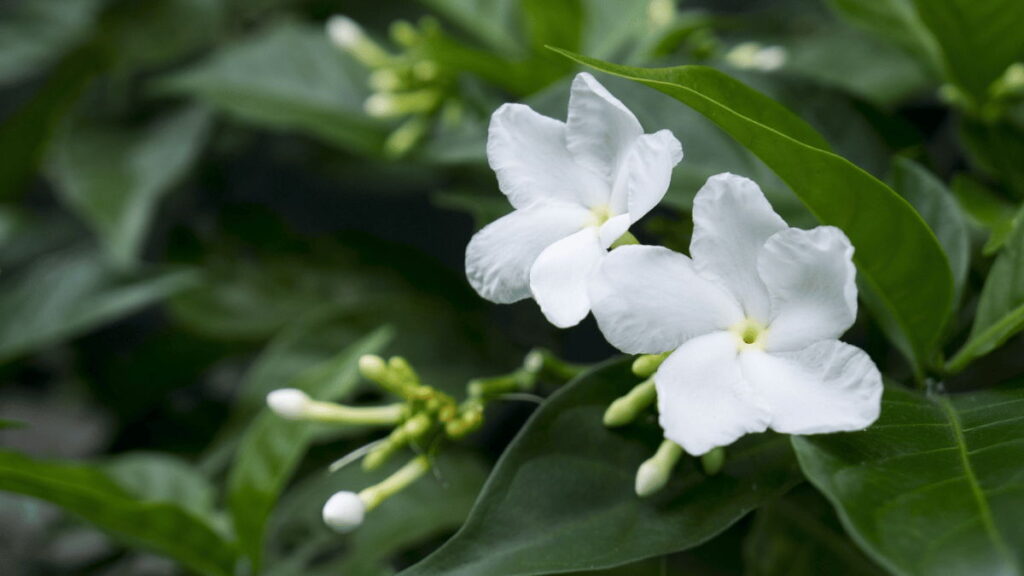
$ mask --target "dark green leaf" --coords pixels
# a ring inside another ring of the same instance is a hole
[[[970,239],[965,218],[956,200],[940,179],[912,160],[897,158],[894,163],[892,172],[893,188],[911,204],[934,232],[945,253],[953,274],[955,302],[959,301],[966,281],[970,263]]]
[[[1019,520],[1024,514],[1024,489],[1018,464],[1024,459],[1024,421],[1019,410],[1024,400],[1023,390],[1001,390],[960,395],[924,394],[890,386],[883,397],[882,417],[865,432],[792,438],[804,473],[837,509],[849,533],[881,564],[898,575],[974,576],[979,574],[1024,575],[1024,531]]]
[[[123,267],[133,262],[142,246],[148,226],[158,203],[188,171],[200,152],[210,125],[210,115],[200,108],[190,108],[167,116],[152,124],[136,130],[112,130],[108,128],[73,126],[58,139],[53,149],[53,178],[62,197],[98,234],[114,262]]]
[[[236,552],[232,543],[223,539],[212,527],[176,502],[133,495],[97,468],[84,465],[40,461],[10,452],[0,452],[0,489],[39,498],[57,505],[106,531],[130,546],[142,548],[171,557],[198,573],[210,576],[233,576]]]
[[[208,520],[212,525],[214,518],[216,491],[212,484],[193,467],[183,460],[166,454],[137,452],[122,454],[103,464],[102,470],[128,493],[143,500],[175,503],[199,517]]]
[[[831,576],[882,576],[886,573],[863,554],[845,533],[837,517],[827,502],[810,487],[801,486],[780,499],[770,503],[758,510],[744,546],[745,576],[816,576],[824,574]]]
[[[522,576],[607,568],[696,546],[719,533],[754,508],[786,491],[800,479],[782,437],[766,435],[751,437],[731,448],[725,468],[718,476],[706,477],[695,460],[684,458],[667,488],[651,499],[639,499],[633,491],[636,468],[656,450],[661,433],[651,418],[623,429],[609,430],[602,423],[602,415],[608,404],[637,381],[626,362],[618,361],[585,373],[550,398],[530,420],[502,456],[462,530],[434,554],[404,572],[402,576],[513,576]]]
[[[379,151],[385,133],[383,125],[369,119],[362,111],[363,102],[368,95],[366,70],[348,55],[330,44],[322,28],[293,24],[283,24],[263,31],[236,44],[227,46],[194,66],[161,81],[158,85],[162,91],[191,96],[246,121],[280,130],[295,130],[311,134],[329,143],[360,152]]]
[[[975,180],[966,176],[959,176],[953,180],[952,190],[962,208],[971,218],[975,223],[988,231],[989,235],[983,249],[984,255],[992,255],[1002,247],[1014,228],[1014,221],[1018,212],[1015,206],[997,196],[990,190]]]
[[[966,343],[949,362],[948,367],[953,372],[963,369],[973,360],[990,352],[1024,328],[1024,225],[1017,224],[992,267],[981,293],[972,329]]]
[[[898,343],[918,367],[931,362],[953,297],[952,273],[936,237],[908,204],[884,184],[840,156],[830,153],[821,135],[776,102],[713,69],[695,66],[660,69],[645,69],[620,66],[565,52],[566,56],[603,71],[638,81],[672,96],[705,115],[757,155],[787,183],[822,223],[837,226],[848,235],[856,249],[855,257],[863,284],[874,294],[871,300],[882,308],[881,321],[895,326],[903,337]]]
[[[913,0],[920,18],[937,40],[941,48],[944,67],[950,79],[961,87],[979,104],[987,100],[989,85],[1003,73],[1008,66],[1024,59],[1024,34],[1019,33],[1024,26],[1024,3],[1017,0]]]
[[[916,56],[934,73],[939,73],[941,69],[941,51],[935,39],[919,17],[912,0],[830,0],[830,2],[842,15],[863,28],[870,30],[898,45]]]
[[[117,5],[104,20],[104,39],[112,56],[112,64],[123,69],[152,68],[172,62],[214,43],[223,31],[226,11],[222,0],[148,0],[144,2],[129,2]]]
[[[305,422],[287,421],[264,409],[252,423],[243,437],[228,479],[228,503],[242,549],[258,568],[261,561],[266,520],[312,439],[315,427]],[[315,398],[323,400],[336,400],[351,392],[358,381],[357,360],[364,354],[378,353],[391,337],[390,329],[382,328],[343,350],[330,360],[308,369],[290,382],[281,382],[279,387],[292,387],[302,389]]]
[[[419,0],[424,4],[462,28],[480,42],[507,56],[520,55],[523,49],[523,44],[514,32],[519,0]]]
[[[189,271],[149,272],[127,275],[116,273],[97,253],[75,250],[56,254],[36,261],[26,270],[14,273],[0,282],[0,316],[6,320],[0,328],[0,359],[6,360],[81,334],[89,330],[153,304],[194,284],[195,276]]]
[[[11,83],[42,71],[80,43],[86,40],[91,32],[103,2],[99,0],[78,0],[70,3],[63,0],[18,0],[0,5],[0,85]]]

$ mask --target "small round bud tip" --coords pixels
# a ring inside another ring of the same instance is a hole
[[[634,420],[636,415],[634,411],[630,410],[626,399],[620,398],[613,402],[608,408],[604,414],[603,418],[603,422],[606,427],[619,427],[624,426],[630,423]]]
[[[328,35],[333,43],[342,48],[347,49],[352,47],[361,41],[364,37],[362,29],[354,20],[346,16],[340,15],[336,15],[329,18],[326,25]]]
[[[377,380],[383,377],[387,369],[385,361],[381,357],[374,355],[363,355],[358,362],[358,366],[361,373],[365,378]]]
[[[292,388],[285,388],[272,391],[267,396],[267,404],[271,410],[281,417],[292,420],[300,419],[303,417],[308,406],[311,401],[310,397],[304,392],[300,390]]]
[[[323,507],[322,514],[324,523],[333,530],[340,533],[350,532],[360,526],[364,519],[366,511],[365,505],[357,493],[344,491],[336,493],[330,497]]]
[[[663,488],[667,482],[669,476],[665,467],[656,461],[648,460],[641,465],[638,470],[635,481],[635,490],[638,496],[643,497],[649,496],[657,492]]]

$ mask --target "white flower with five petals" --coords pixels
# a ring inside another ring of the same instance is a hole
[[[853,246],[838,228],[823,226],[810,230],[791,228],[774,212],[756,183],[727,173],[711,177],[695,198],[693,208],[694,231],[688,257],[661,247],[624,246],[610,253],[593,276],[589,297],[599,326],[609,342],[626,353],[671,353],[654,375],[661,424],[666,437],[696,456],[729,444],[745,434],[773,430],[794,435],[859,430],[871,425],[879,415],[882,386],[880,372],[864,351],[837,340],[855,321],[857,306]]]
[[[548,319],[556,326],[569,327],[581,321],[590,311],[587,288],[590,275],[615,241],[661,200],[667,190],[673,167],[683,158],[681,145],[668,129],[646,135],[635,116],[588,73],[580,73],[572,84],[566,123],[539,114],[523,104],[505,104],[492,115],[486,152],[501,189],[516,210],[480,230],[467,246],[466,271],[470,283],[481,296],[496,303],[511,303],[533,296]]]

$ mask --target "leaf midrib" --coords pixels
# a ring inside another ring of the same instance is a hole
[[[969,485],[978,507],[981,520],[993,543],[1003,557],[1020,572],[1020,567],[995,524],[990,505],[978,480],[970,460],[969,453],[961,422],[950,400],[946,397],[938,397],[936,402],[943,411],[945,416],[950,423],[961,464],[964,470],[964,477]]]

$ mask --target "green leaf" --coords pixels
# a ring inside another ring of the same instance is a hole
[[[652,499],[639,499],[633,490],[637,467],[655,452],[662,435],[653,418],[611,431],[601,423],[607,405],[636,382],[627,362],[616,361],[584,373],[545,402],[502,455],[464,527],[439,550],[401,575],[406,576],[514,576],[522,576],[607,568],[696,546],[722,531],[755,508],[789,489],[800,479],[782,437],[764,434],[747,438],[730,449],[725,467],[718,476],[706,477],[696,460],[687,458],[680,463],[669,485]]]
[[[989,236],[983,248],[983,254],[988,255],[995,254],[1003,245],[1014,228],[1014,224],[1018,211],[1015,206],[999,197],[979,182],[969,177],[961,175],[955,178],[952,185],[952,190],[962,208],[976,224],[989,232]]]
[[[189,271],[143,272],[127,275],[118,273],[99,255],[89,251],[71,250],[36,260],[27,270],[13,272],[0,283],[0,315],[6,320],[0,328],[0,362],[64,340],[71,338],[157,302],[193,284],[196,277]]]
[[[257,569],[261,562],[266,522],[278,498],[304,454],[316,428],[309,423],[285,420],[265,409],[250,425],[238,448],[235,461],[228,478],[228,503],[242,550],[248,555]],[[333,400],[342,397],[353,390],[359,379],[357,365],[358,358],[365,354],[378,353],[391,337],[390,329],[381,328],[340,352],[329,361],[313,366],[291,381],[280,383],[280,387],[292,387],[302,389],[318,400]]]
[[[940,44],[945,69],[950,79],[962,88],[980,104],[987,99],[989,85],[1003,73],[1009,65],[1024,59],[1024,34],[1019,33],[1024,27],[1024,3],[1014,0],[913,0],[920,18]]]
[[[113,67],[124,69],[153,68],[171,63],[214,43],[223,32],[227,13],[222,0],[148,0],[144,2],[133,2],[117,5],[104,19],[104,40],[108,45]]]
[[[954,301],[959,302],[966,281],[970,263],[970,244],[969,233],[964,216],[956,200],[940,179],[918,164],[906,158],[898,158],[894,161],[892,174],[893,188],[911,204],[933,231],[942,247],[953,273],[954,287]]]
[[[136,452],[120,454],[102,465],[102,470],[126,491],[136,497],[148,501],[173,502],[200,518],[204,518],[212,524],[215,516],[216,490],[206,477],[202,476],[195,468],[179,458],[170,455],[157,453]]]
[[[863,28],[870,30],[917,56],[933,73],[939,73],[941,69],[941,50],[931,33],[921,20],[912,0],[830,0],[830,4],[847,19]]]
[[[1024,459],[1024,421],[1020,413],[1024,390],[998,390],[961,395],[923,394],[891,386],[884,393],[881,418],[867,431],[792,438],[804,474],[835,505],[847,530],[876,561],[899,576],[923,575],[970,576],[981,574],[1024,575],[1024,535],[1019,518],[1024,517],[1024,484],[1021,480],[1019,463]]]
[[[887,574],[862,553],[845,533],[837,517],[827,502],[810,487],[801,486],[779,499],[764,506],[757,511],[743,550],[745,571],[745,576],[814,576],[825,574],[832,576],[882,576]]]
[[[134,262],[143,244],[148,226],[158,203],[189,170],[199,154],[210,126],[210,114],[199,108],[188,108],[166,116],[151,124],[136,130],[113,130],[108,128],[77,126],[70,127],[55,144],[53,152],[53,179],[65,202],[96,231],[114,262],[123,267]]]
[[[1024,226],[1018,222],[992,267],[986,280],[980,296],[974,322],[968,340],[949,362],[947,368],[954,372],[960,371],[975,359],[991,352],[1024,328]]]
[[[227,46],[195,65],[158,82],[157,87],[160,91],[194,97],[242,120],[278,130],[294,130],[306,133],[348,150],[366,153],[379,151],[385,134],[384,125],[369,119],[361,109],[368,94],[366,70],[348,55],[331,45],[321,28],[287,22],[262,31],[235,44]]]
[[[420,0],[420,2],[454,23],[483,44],[506,56],[522,55],[523,44],[514,32],[520,0]]]
[[[898,342],[917,367],[930,363],[954,297],[951,271],[937,239],[913,208],[884,184],[840,156],[830,153],[821,135],[776,102],[713,69],[697,66],[656,69],[630,68],[560,51],[567,56],[596,69],[640,82],[676,98],[711,119],[760,158],[784,180],[822,223],[840,227],[853,243],[861,281],[874,294],[868,302],[875,302],[885,311],[880,321],[894,324],[905,341]]]
[[[92,30],[103,3],[101,0],[80,0],[70,3],[60,0],[21,0],[0,5],[0,85],[11,84],[42,71],[54,63],[62,56],[87,39]]]
[[[9,452],[0,452],[0,489],[41,499],[57,505],[89,522],[130,546],[144,549],[171,557],[198,573],[210,576],[233,576],[236,554],[234,546],[203,520],[175,502],[131,494],[98,468],[84,465],[42,461]]]

